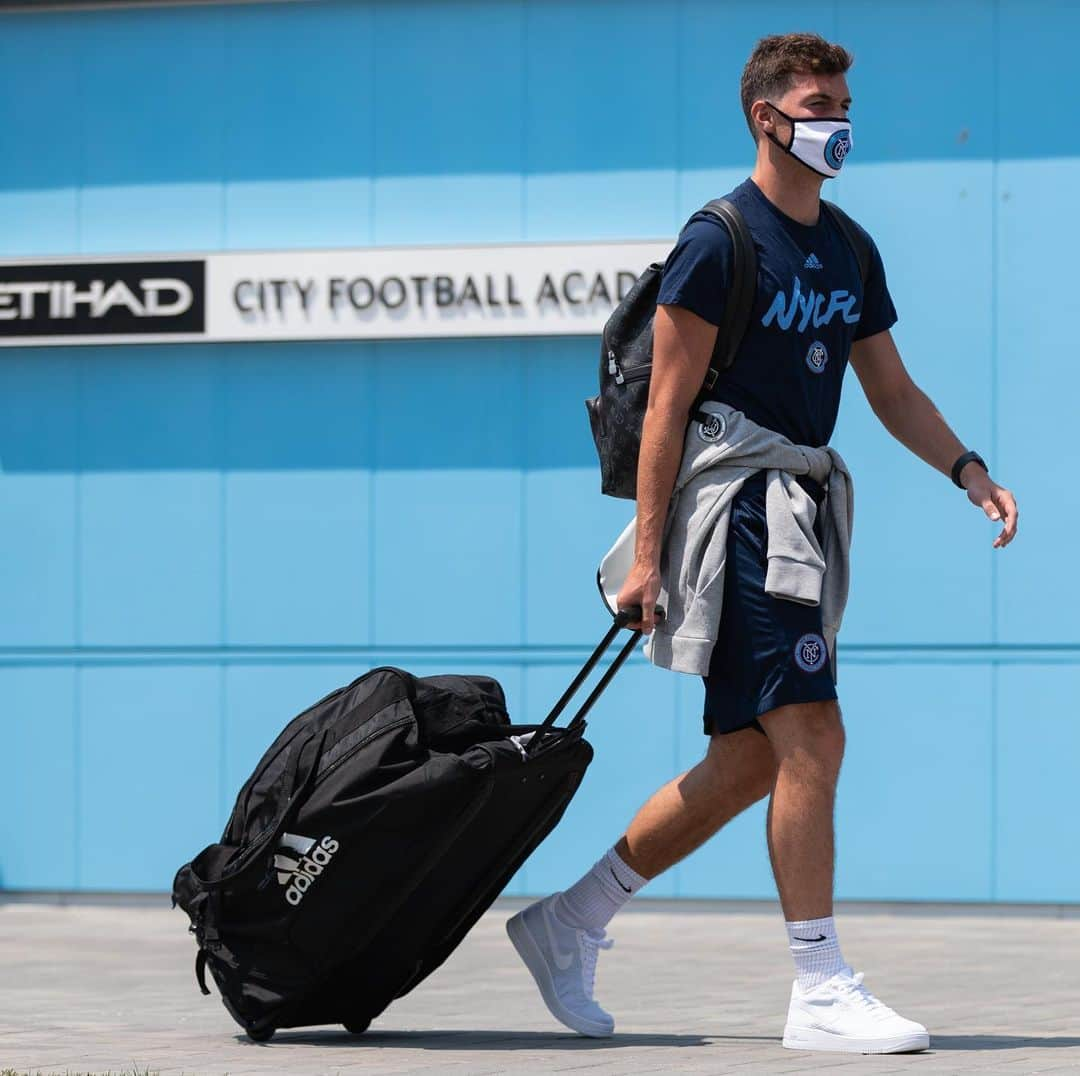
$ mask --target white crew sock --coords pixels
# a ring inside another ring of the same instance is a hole
[[[786,922],[790,948],[794,959],[799,986],[804,991],[811,989],[831,978],[845,968],[835,931],[834,918],[830,917],[801,921]]]
[[[602,930],[622,906],[646,884],[647,880],[632,870],[612,848],[574,885],[557,895],[552,905],[552,911],[560,921],[572,927],[596,932]]]

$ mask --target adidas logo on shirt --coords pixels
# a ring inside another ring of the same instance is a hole
[[[285,891],[286,900],[293,906],[299,905],[305,893],[329,863],[339,847],[339,842],[326,835],[320,841],[300,835],[285,833],[278,842],[278,851],[273,858],[279,884],[287,887]]]
[[[823,265],[816,255],[815,253],[811,253],[807,258],[804,264],[804,268],[809,269],[822,269]]]

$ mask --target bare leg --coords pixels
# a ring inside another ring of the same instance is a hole
[[[776,757],[777,773],[767,824],[770,856],[785,918],[791,922],[832,916],[834,856],[833,816],[836,786],[843,754],[845,737],[839,709],[835,702],[820,702],[781,707],[760,718]]]
[[[706,756],[700,763],[667,784],[651,797],[635,816],[626,833],[616,844],[616,851],[624,862],[644,878],[652,879],[695,850],[732,818],[768,794],[773,785],[776,772],[775,755],[767,738],[753,728],[712,738]]]

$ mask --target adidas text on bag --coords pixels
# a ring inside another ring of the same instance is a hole
[[[339,847],[339,843],[327,835],[317,844],[315,839],[284,833],[278,844],[278,851],[273,858],[279,884],[286,886],[285,897],[289,904],[298,905],[311,884],[320,876]],[[293,858],[293,853],[299,853],[300,859]]]

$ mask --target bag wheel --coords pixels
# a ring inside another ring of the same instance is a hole
[[[259,1029],[246,1029],[246,1034],[252,1041],[261,1043],[269,1041],[273,1036],[275,1032],[275,1028],[271,1026]]]
[[[363,1035],[369,1027],[371,1022],[370,1018],[366,1019],[355,1019],[344,1022],[343,1026],[353,1035]]]

